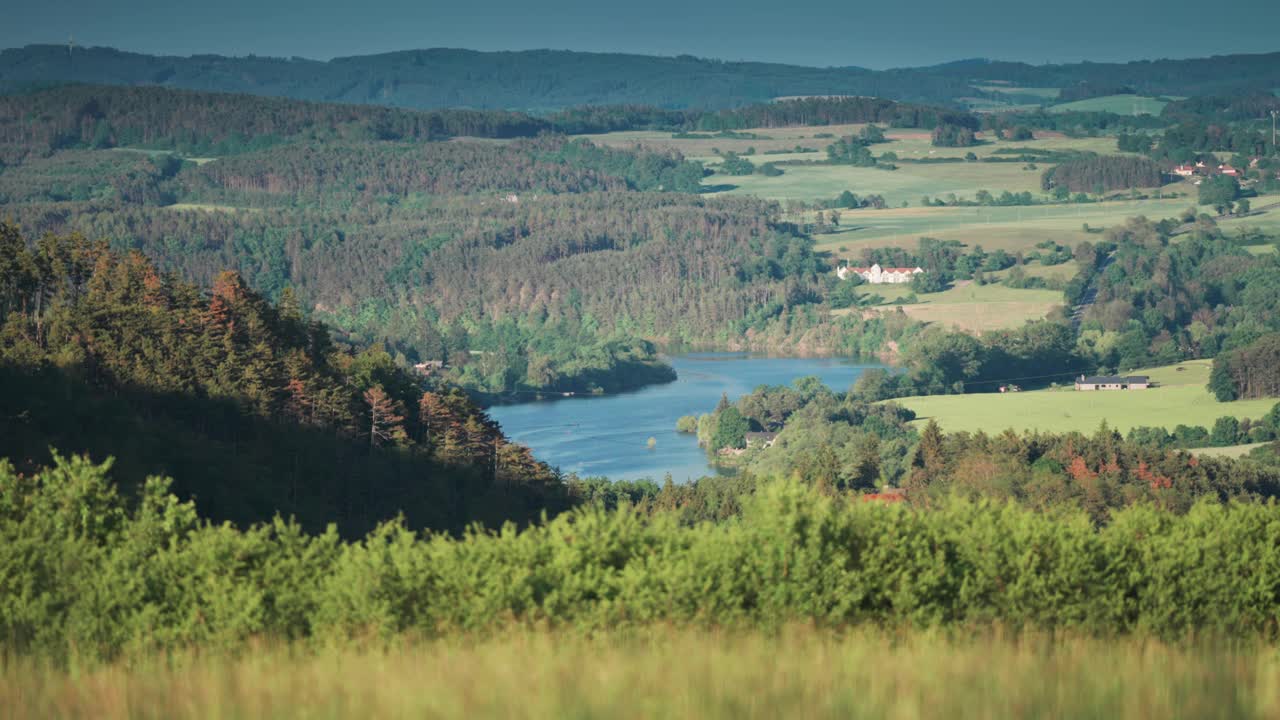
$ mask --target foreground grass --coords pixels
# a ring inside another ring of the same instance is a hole
[[[69,717],[118,718],[295,717],[714,718],[834,717],[851,718],[969,718],[1024,717],[1087,718],[1275,717],[1280,711],[1280,664],[1273,646],[1169,645],[1143,639],[1054,638],[1042,635],[956,639],[925,633],[893,634],[870,632],[843,635],[799,627],[772,636],[660,629],[598,636],[523,631],[482,641],[450,640],[404,644],[382,649],[307,650],[291,646],[261,647],[238,655],[186,653],[71,671],[50,669],[21,659],[0,666],[0,715],[17,718]]]
[[[1163,427],[1170,431],[1180,424],[1211,427],[1218,417],[1229,415],[1239,418],[1261,419],[1275,404],[1275,399],[1244,400],[1228,403],[1218,402],[1205,387],[1211,367],[1210,361],[1189,361],[1181,364],[1135,371],[1126,374],[1148,375],[1158,385],[1150,390],[1078,392],[1071,387],[1009,394],[987,393],[903,398],[897,401],[917,412],[919,424],[934,418],[947,432],[978,431],[997,433],[1007,428],[1056,432],[1093,432],[1103,421],[1123,433],[1136,426]]]

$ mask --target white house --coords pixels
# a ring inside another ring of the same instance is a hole
[[[868,267],[860,267],[842,266],[837,269],[837,274],[840,279],[846,279],[855,274],[859,276],[865,281],[872,284],[898,284],[910,282],[915,275],[925,272],[921,267],[900,267],[882,268],[878,263]]]

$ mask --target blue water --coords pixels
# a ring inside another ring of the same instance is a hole
[[[737,353],[699,353],[666,358],[678,373],[677,381],[617,395],[579,397],[492,407],[490,413],[512,440],[528,445],[539,459],[567,473],[616,479],[652,478],[659,481],[669,472],[677,483],[716,473],[693,436],[674,432],[677,419],[682,416],[711,412],[724,392],[732,401],[761,385],[785,385],[800,377],[815,375],[835,391],[846,391],[865,369],[885,366],[863,361],[815,358],[773,358]],[[650,436],[657,440],[654,449],[646,445]]]

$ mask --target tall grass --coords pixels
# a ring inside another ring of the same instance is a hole
[[[458,637],[385,646],[308,649],[299,645],[260,646],[239,654],[179,652],[84,668],[55,668],[30,659],[8,660],[0,668],[0,717],[137,718],[293,717],[718,718],[838,717],[845,718],[1238,718],[1275,717],[1280,711],[1280,668],[1275,647],[1164,643],[1134,638],[1111,640],[1031,634],[1004,637],[997,633],[957,639],[938,633],[831,632],[792,626],[771,634],[659,629],[593,635],[529,630],[471,640]]]

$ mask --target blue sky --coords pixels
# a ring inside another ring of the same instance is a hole
[[[81,45],[103,45],[141,52],[185,55],[197,53],[295,55],[317,59],[415,48],[460,47],[487,50],[546,48],[670,55],[685,53],[729,60],[757,60],[810,65],[857,65],[875,68],[913,66],[977,57],[1043,62],[1112,61],[1280,50],[1280,0],[1241,0],[1216,5],[1182,0],[1081,0],[1053,3],[1001,0],[973,3],[937,0],[881,1],[807,0],[751,2],[669,0],[623,3],[588,2],[584,0],[489,0],[485,2],[284,0],[226,0],[192,3],[181,0],[0,0],[6,22],[0,25],[0,48],[36,43],[65,43],[70,34]]]

